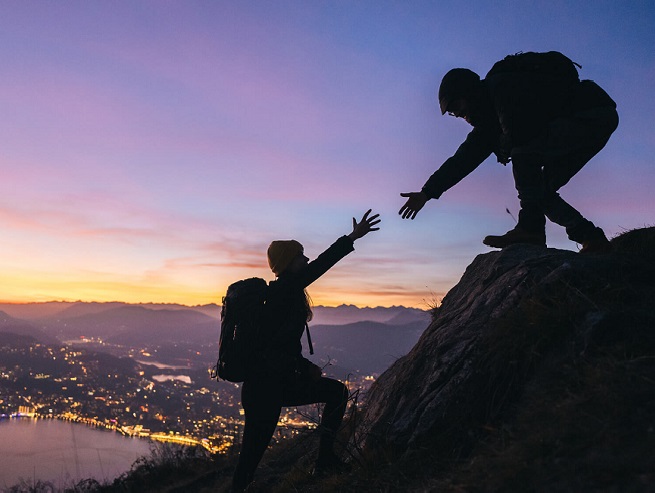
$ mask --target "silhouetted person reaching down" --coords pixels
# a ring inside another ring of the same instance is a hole
[[[296,406],[314,403],[325,403],[320,425],[320,444],[315,466],[317,473],[342,469],[346,465],[334,454],[333,447],[336,434],[341,424],[348,398],[348,390],[344,384],[336,380],[323,377],[321,368],[302,356],[301,339],[307,323],[313,315],[305,288],[315,281],[354,249],[353,242],[371,232],[378,231],[379,215],[370,215],[370,210],[365,213],[359,223],[353,217],[353,229],[351,233],[340,238],[314,260],[309,262],[300,243],[294,240],[280,240],[271,242],[267,253],[269,265],[277,279],[270,282],[266,302],[264,331],[256,350],[256,364],[242,386],[241,400],[245,413],[245,425],[240,456],[233,480],[233,491],[242,491],[252,482],[255,471],[274,433],[282,407]]]
[[[618,117],[615,103],[604,90],[591,80],[578,80],[572,62],[564,57],[574,71],[574,80],[563,79],[534,71],[491,71],[483,80],[473,71],[463,68],[452,69],[444,77],[439,88],[439,101],[441,113],[465,119],[473,128],[459,148],[427,181],[420,192],[401,193],[407,200],[399,212],[403,218],[414,218],[429,199],[437,199],[476,168],[493,152],[502,164],[511,163],[520,205],[517,226],[503,235],[486,237],[483,242],[490,247],[501,248],[517,243],[546,244],[545,219],[565,227],[569,238],[582,245],[581,252],[607,252],[612,248],[603,231],[563,200],[557,192],[595,155],[603,148],[618,125]],[[564,56],[550,51],[546,56]]]

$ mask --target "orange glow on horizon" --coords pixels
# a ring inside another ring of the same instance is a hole
[[[64,302],[120,302],[137,304],[146,303],[178,304],[188,306],[219,304],[227,288],[227,283],[222,287],[217,286],[212,289],[195,286],[169,285],[135,285],[127,283],[92,281],[87,282],[61,281],[54,279],[39,279],[13,278],[6,276],[0,276],[0,281],[6,286],[12,286],[11,293],[5,292],[0,299],[1,303],[23,304],[59,301]],[[362,307],[378,307],[403,306],[428,310],[435,298],[434,294],[412,292],[402,293],[377,293],[359,292],[347,289],[315,290],[309,289],[313,305],[333,307],[344,304]]]
[[[74,264],[61,263],[55,266],[45,266],[21,262],[19,267],[5,265],[0,271],[0,282],[5,288],[0,297],[0,303],[39,303],[56,301],[75,302],[109,302],[171,304],[190,306],[220,304],[229,284],[239,279],[258,276],[270,281],[274,278],[265,267],[257,269],[240,265],[190,269],[165,268],[132,272],[127,268],[114,272],[84,269],[75,269]],[[336,272],[328,278],[310,286],[308,291],[314,305],[331,307],[345,304],[361,307],[377,307],[404,306],[427,310],[433,303],[434,293],[401,285],[386,279],[379,285],[363,279],[357,272],[348,271],[348,275],[340,275]]]

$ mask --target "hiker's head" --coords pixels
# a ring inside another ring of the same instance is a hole
[[[271,269],[276,276],[278,276],[288,269],[296,270],[307,264],[308,259],[304,254],[304,248],[297,240],[276,240],[271,243],[267,252],[268,262]]]
[[[475,104],[479,96],[480,88],[480,77],[474,72],[468,69],[462,68],[455,68],[446,73],[440,85],[438,94],[440,109],[442,114],[448,113],[453,116],[464,118],[470,123],[469,118],[472,108]]]

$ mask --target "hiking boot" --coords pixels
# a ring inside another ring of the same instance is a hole
[[[351,471],[351,465],[341,460],[333,453],[329,454],[323,454],[317,458],[314,469],[312,473],[315,476],[319,476],[344,473]]]
[[[518,227],[515,228],[500,236],[495,236],[491,235],[484,238],[483,243],[490,247],[501,249],[513,244],[532,244],[544,247],[546,247],[546,240],[545,233],[542,232],[538,233],[527,231]]]
[[[601,228],[596,227],[584,242],[582,242],[582,247],[579,253],[584,254],[604,254],[613,252],[613,247]]]

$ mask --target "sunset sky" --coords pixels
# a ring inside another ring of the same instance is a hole
[[[381,230],[355,242],[356,251],[309,289],[315,304],[403,305],[427,308],[453,286],[476,255],[490,251],[480,240],[513,228],[518,206],[510,171],[490,158],[461,184],[427,206],[414,221],[404,221],[396,214],[404,202],[398,193],[419,190],[430,174],[454,151],[470,129],[465,122],[439,115],[436,92],[440,79],[450,67],[468,67],[484,75],[496,60],[516,51],[563,51],[582,66],[581,77],[597,80],[618,103],[621,123],[606,148],[562,190],[562,196],[612,236],[629,229],[655,225],[655,3],[651,1],[334,1],[0,1],[0,301],[21,302],[63,300],[184,303],[191,305],[219,302],[228,283],[251,275],[273,279],[264,255],[270,240],[296,238],[312,259],[339,236],[350,232],[352,219],[371,207],[382,216]],[[548,225],[549,246],[576,250],[561,228]]]

